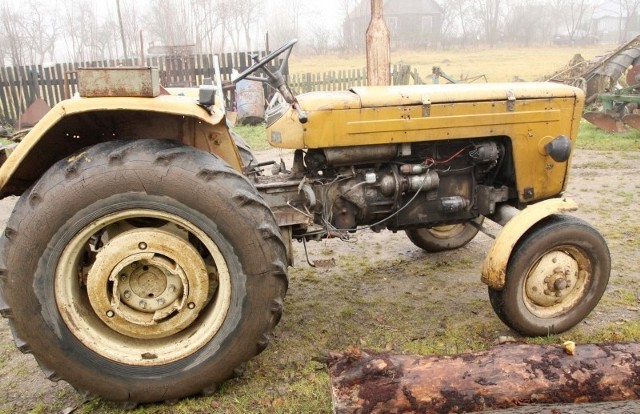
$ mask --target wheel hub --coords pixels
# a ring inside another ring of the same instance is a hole
[[[549,307],[559,304],[576,288],[580,275],[579,265],[575,259],[567,253],[560,251],[554,251],[544,255],[534,267],[530,273],[525,286],[525,292],[529,300],[538,306]]]
[[[159,338],[171,335],[183,329],[196,319],[208,300],[209,286],[209,273],[203,260],[195,248],[178,235],[164,230],[144,228],[126,231],[111,239],[98,253],[94,264],[88,274],[87,281],[87,290],[91,306],[100,319],[112,329],[122,334],[136,338]]]
[[[117,291],[121,301],[132,309],[144,312],[154,312],[163,309],[180,298],[183,293],[183,283],[177,271],[173,273],[162,264],[160,257],[153,257],[149,260],[141,259],[130,264],[123,269],[119,275]]]

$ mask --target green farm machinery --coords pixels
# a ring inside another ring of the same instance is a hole
[[[567,66],[546,80],[569,84],[579,87],[585,91],[586,99],[584,118],[601,129],[612,132],[623,132],[631,128],[640,129],[640,111],[638,110],[640,102],[640,35],[609,53],[595,58],[589,61],[584,60],[580,55],[576,55]]]

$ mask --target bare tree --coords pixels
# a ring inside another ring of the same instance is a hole
[[[23,24],[24,17],[14,10],[7,4],[3,4],[0,13],[0,38],[5,40],[4,44],[7,49],[7,54],[12,64],[17,66],[21,66],[25,64],[25,51],[24,47],[26,43],[21,27]]]
[[[331,31],[329,27],[321,22],[310,24],[310,40],[309,45],[311,50],[314,54],[318,55],[327,54],[331,40]]]
[[[194,20],[196,52],[200,53],[213,51],[216,38],[216,31],[221,27],[224,10],[220,10],[215,3],[209,0],[192,0],[192,12]]]
[[[192,14],[193,8],[184,0],[155,0],[151,3],[151,7],[147,14],[146,23],[148,32],[158,39],[165,45],[177,45],[194,44],[194,39],[193,33],[194,29]]]
[[[447,47],[456,37],[462,45],[474,44],[477,40],[479,34],[480,22],[473,0],[448,0],[442,4],[444,10],[443,23],[443,46]]]
[[[534,44],[539,44],[545,40],[544,37],[547,32],[548,28],[544,23],[545,19],[541,19],[545,14],[545,8],[540,0],[512,0],[508,5],[505,14],[504,30],[507,35],[508,40],[527,46]],[[532,16],[538,16],[541,18],[532,18]]]
[[[143,24],[143,15],[140,10],[139,3],[132,0],[128,0],[121,2],[121,11],[123,20],[125,41],[127,45],[127,49],[132,59],[142,55],[141,47],[139,39]],[[120,42],[120,36],[118,31],[113,31],[112,36],[114,46],[118,52],[118,56],[122,56],[123,54],[118,46]],[[115,23],[115,16],[110,20]],[[149,29],[148,24],[146,29]]]
[[[566,33],[572,38],[576,36],[577,32],[581,30],[589,31],[589,25],[590,17],[593,11],[594,5],[594,0],[548,0],[548,6],[557,20],[556,24],[558,28],[563,28]]]
[[[344,15],[343,25],[338,31],[338,35],[337,35],[339,46],[342,50],[353,49],[357,50],[364,47],[364,32],[361,37],[356,39],[356,34],[347,26],[347,22],[351,19],[353,12],[358,4],[358,0],[340,0],[341,15]]]
[[[97,18],[93,10],[92,4],[87,0],[81,0],[73,3],[64,2],[62,13],[63,24],[62,37],[66,45],[66,49],[69,56],[73,61],[78,62],[87,61],[91,59],[91,44],[96,35],[93,32]]]
[[[486,39],[492,48],[498,41],[501,34],[500,32],[501,8],[502,0],[477,0],[475,3],[476,12],[478,17],[482,23]]]
[[[307,3],[297,0],[282,0],[278,3],[278,7],[274,7],[270,12],[267,19],[267,28],[269,35],[271,46],[275,47],[284,43],[292,39],[301,37],[300,27],[303,14],[308,10]]]
[[[49,4],[36,0],[29,0],[24,6],[28,11],[22,20],[22,32],[26,43],[25,45],[29,50],[29,62],[42,65],[48,56],[52,61],[54,58],[55,45],[58,35],[58,27],[53,8]]]
[[[224,28],[231,39],[236,53],[243,47],[250,51],[252,47],[252,30],[258,23],[262,4],[260,0],[222,0],[222,8],[225,13],[225,21]]]
[[[621,43],[628,40],[630,30],[637,21],[638,17],[638,13],[640,10],[640,0],[617,0],[620,10],[620,26],[619,37],[618,41]]]

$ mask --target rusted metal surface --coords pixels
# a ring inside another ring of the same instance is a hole
[[[237,121],[241,124],[256,125],[265,121],[265,99],[263,83],[245,79],[240,81],[235,85],[236,91],[236,101]]]
[[[633,65],[627,72],[626,77],[627,85],[631,86],[640,83],[640,65]]]
[[[622,117],[622,119],[621,119],[624,124],[629,126],[635,129],[640,129],[640,114],[634,113],[630,114],[628,114]]]
[[[158,229],[141,229],[128,230],[112,238],[97,254],[95,263],[89,271],[87,279],[87,291],[92,307],[105,324],[115,331],[134,338],[151,339],[168,336],[180,331],[195,321],[207,301],[209,282],[207,267],[197,251],[181,235]]]
[[[623,122],[619,119],[617,119],[611,115],[603,112],[594,111],[584,112],[583,116],[586,120],[595,125],[599,128],[605,131],[612,132],[624,132],[625,130]]]
[[[311,225],[313,220],[309,215],[304,214],[304,212],[295,210],[294,208],[288,207],[282,207],[278,208],[274,208],[273,212],[279,227],[286,227],[296,225]]]
[[[201,230],[183,218],[155,210],[131,209],[101,217],[83,228],[68,244],[55,272],[55,294],[57,307],[66,324],[83,344],[102,356],[121,363],[145,366],[161,365],[181,359],[199,349],[213,337],[221,326],[228,312],[231,294],[230,274],[225,259],[213,241]],[[87,251],[95,251],[94,238],[97,233],[108,240],[95,254],[95,261],[89,265],[79,265]],[[68,278],[68,274],[80,274],[83,278]],[[146,227],[136,227],[130,223],[145,223]],[[208,251],[205,256],[199,252],[203,247]],[[149,347],[148,341],[153,341],[153,347]]]
[[[580,55],[574,56],[567,69],[562,70],[553,75],[549,80],[578,86],[585,91],[587,105],[595,105],[582,115],[587,120],[599,128],[609,132],[623,132],[628,129],[624,127],[625,122],[621,120],[627,110],[627,102],[637,103],[640,98],[634,86],[640,83],[640,36],[638,36],[607,55],[589,62],[584,61]],[[620,89],[618,81],[624,74],[627,87]],[[632,119],[628,126],[636,128]]]
[[[530,312],[539,318],[553,318],[576,306],[584,299],[593,276],[591,270],[594,264],[590,262],[589,258],[578,249],[564,246],[562,250],[553,250],[543,255],[540,259],[528,272],[523,299]]]
[[[18,121],[18,129],[32,127],[49,112],[50,108],[48,104],[41,98],[37,98],[27,109],[20,117]]]
[[[157,97],[160,93],[159,73],[157,68],[145,67],[125,67],[121,68],[81,68],[77,70],[80,97],[112,97],[116,96],[127,97]]]

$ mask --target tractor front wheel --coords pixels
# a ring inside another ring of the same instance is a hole
[[[505,324],[521,334],[531,336],[540,336],[559,333],[568,330],[584,319],[598,303],[606,288],[610,272],[610,255],[606,242],[597,230],[582,220],[569,216],[557,215],[537,224],[534,228],[524,235],[514,248],[507,267],[505,288],[501,290],[489,288],[489,297],[495,312]]]

